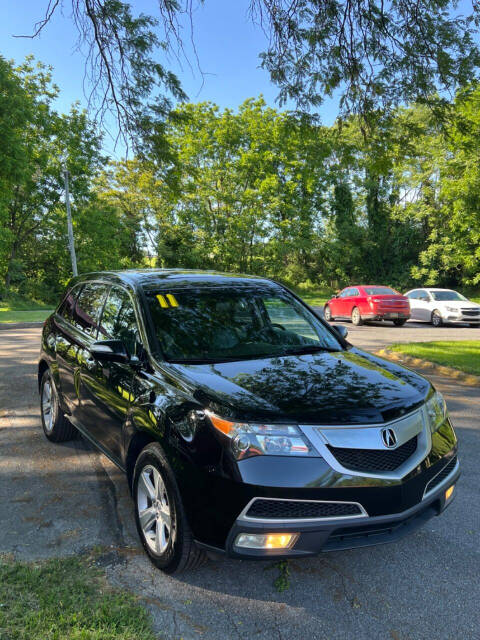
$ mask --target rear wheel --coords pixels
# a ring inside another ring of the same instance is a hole
[[[328,322],[332,321],[334,319],[331,313],[331,310],[328,304],[324,306],[324,319]]]
[[[64,442],[72,439],[78,435],[75,428],[66,418],[60,408],[57,390],[49,369],[47,369],[42,376],[40,387],[40,398],[42,425],[45,436],[52,442]]]
[[[137,528],[145,551],[154,565],[167,573],[176,573],[196,567],[206,559],[205,553],[196,546],[187,521],[177,483],[170,466],[159,444],[153,442],[143,449],[136,462],[133,480],[133,495],[135,503],[135,515]]]
[[[396,326],[400,327],[404,325],[405,324],[407,320],[405,319],[395,319],[394,321],[393,319],[393,324]]]
[[[443,323],[443,320],[441,315],[439,311],[435,309],[432,313],[431,318],[431,322],[434,327],[441,327]]]
[[[363,320],[360,313],[359,309],[356,307],[354,307],[351,314],[351,320],[354,326],[360,326],[363,324]]]

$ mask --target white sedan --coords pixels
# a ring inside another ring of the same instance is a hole
[[[480,305],[469,300],[461,294],[453,290],[436,288],[422,288],[409,291],[405,295],[409,300],[411,312],[411,320],[431,323],[435,326],[438,327],[445,323],[456,322],[466,322],[473,326],[480,326]]]

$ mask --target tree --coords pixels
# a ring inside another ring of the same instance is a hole
[[[447,106],[447,98],[439,98],[445,91],[451,95],[477,77],[480,59],[476,38],[478,25],[478,8],[475,3],[469,15],[461,16],[456,0],[393,0],[389,3],[381,0],[250,0],[250,13],[270,37],[270,47],[260,56],[273,81],[280,87],[280,103],[292,97],[302,109],[318,106],[326,96],[339,96],[341,114],[366,114],[380,108],[388,111],[400,104],[423,100],[438,108]],[[71,7],[71,14],[87,52],[87,62],[93,98],[100,113],[109,109],[115,111],[121,133],[134,139],[157,140],[156,149],[164,149],[163,124],[170,107],[170,99],[185,99],[177,78],[162,64],[156,60],[156,49],[175,55],[184,51],[181,33],[182,20],[193,22],[192,0],[157,0],[152,3],[152,15],[133,16],[130,2],[123,0],[65,0]],[[35,27],[34,36],[42,31],[62,4],[59,0],[44,0],[46,8],[44,17]]]
[[[0,75],[1,95],[10,96],[8,105],[11,109],[7,117],[2,117],[0,123],[3,140],[5,135],[11,144],[3,160],[0,199],[2,203],[0,249],[2,274],[6,289],[23,280],[27,263],[31,263],[36,258],[27,250],[41,239],[48,240],[47,230],[49,219],[59,213],[64,186],[63,173],[65,165],[72,176],[71,192],[76,210],[88,203],[93,178],[104,161],[100,151],[101,140],[85,113],[74,106],[69,114],[58,115],[52,108],[52,100],[57,94],[57,88],[51,84],[50,70],[39,64],[35,66],[30,58],[26,63],[15,69],[11,63],[2,64]]]

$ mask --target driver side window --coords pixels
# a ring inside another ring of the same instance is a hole
[[[288,304],[277,298],[264,299],[264,304],[271,323],[280,329],[294,333],[309,339],[318,343],[318,337],[312,327],[295,309],[291,304]]]
[[[105,306],[99,330],[98,339],[111,339],[122,340],[130,355],[137,355],[138,345],[140,344],[138,328],[134,308],[131,300],[126,290],[114,285],[110,290]]]

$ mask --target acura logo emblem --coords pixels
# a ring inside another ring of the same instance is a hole
[[[382,430],[381,435],[383,443],[387,448],[392,448],[396,446],[397,441],[395,433],[392,429],[388,428],[386,428]]]

